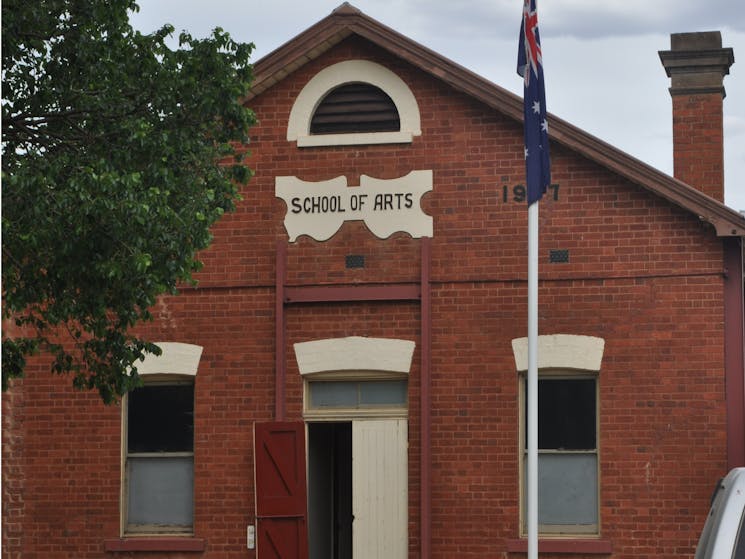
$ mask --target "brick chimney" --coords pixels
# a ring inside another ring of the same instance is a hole
[[[722,47],[721,32],[681,33],[671,34],[671,50],[659,52],[660,59],[671,81],[670,91],[673,109],[673,136],[674,176],[719,201],[724,202],[723,125],[723,99],[725,95],[723,80],[734,60],[733,49]]]

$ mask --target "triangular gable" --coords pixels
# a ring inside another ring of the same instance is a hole
[[[246,101],[262,93],[293,72],[353,34],[361,37],[499,112],[519,122],[523,120],[523,100],[516,95],[386,26],[346,2],[326,17],[255,63],[252,89]],[[718,236],[745,236],[745,217],[693,187],[668,175],[616,148],[554,115],[550,115],[550,139],[684,209],[694,214],[714,227]]]

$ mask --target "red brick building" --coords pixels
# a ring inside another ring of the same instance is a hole
[[[71,388],[69,379],[54,377],[41,359],[3,397],[3,557],[11,558],[192,557],[217,558],[471,558],[524,556],[525,361],[527,236],[521,99],[345,5],[255,64],[255,82],[248,103],[258,115],[248,159],[255,172],[236,211],[217,224],[198,287],[161,299],[145,332],[165,350],[139,367],[147,384],[113,408]],[[672,81],[675,178],[665,175],[559,119],[550,117],[553,184],[541,202],[539,415],[541,556],[550,557],[692,557],[714,480],[745,460],[745,392],[743,388],[743,217],[723,205],[722,119],[723,79],[734,59],[717,33],[672,35],[672,49],[659,54]]]

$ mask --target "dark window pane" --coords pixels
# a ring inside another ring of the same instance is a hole
[[[128,452],[193,452],[193,413],[194,387],[191,383],[181,385],[154,385],[141,387],[130,393],[128,405]]]
[[[555,379],[545,378],[538,381],[538,439],[539,449],[583,450],[596,449],[596,379]]]

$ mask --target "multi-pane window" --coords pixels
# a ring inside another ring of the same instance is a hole
[[[365,381],[326,381],[309,383],[309,396],[308,409],[336,408],[357,409],[385,407],[401,408],[407,405],[407,380],[367,380]]]
[[[133,391],[128,395],[126,421],[127,431],[126,454],[126,515],[125,532],[132,533],[172,532],[176,533],[191,532],[193,524],[193,494],[194,386],[192,382],[176,384],[148,384]]]
[[[538,380],[538,520],[540,532],[551,534],[577,534],[598,533],[598,426],[597,381],[595,376],[577,377],[543,377]],[[523,434],[527,433],[526,425],[529,412],[525,404],[523,418]],[[527,459],[527,435],[523,439],[523,465]],[[525,482],[526,467],[523,467],[523,490]]]

